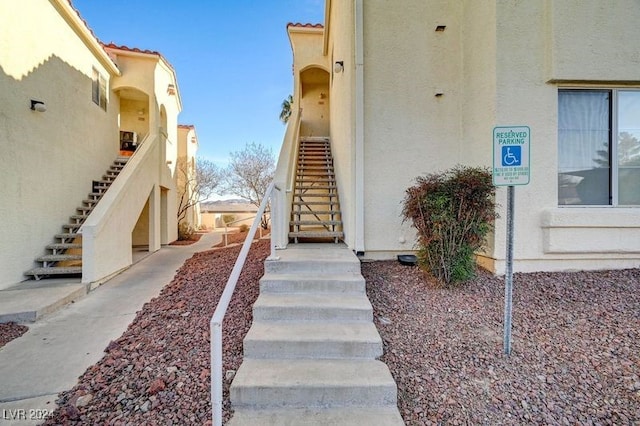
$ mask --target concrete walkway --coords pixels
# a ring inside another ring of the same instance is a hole
[[[202,236],[199,242],[188,246],[167,246],[140,261],[80,299],[40,318],[34,324],[28,324],[29,332],[0,349],[0,425],[28,425],[41,423],[43,414],[50,413],[56,408],[55,401],[59,392],[71,389],[86,369],[101,359],[109,342],[119,338],[145,303],[159,294],[162,288],[172,280],[177,270],[196,252],[207,250],[222,240],[220,233],[210,233]],[[40,304],[50,306],[59,303],[59,296],[78,286],[83,286],[78,282],[56,282],[47,290],[47,281],[41,281],[29,288],[0,291],[0,316],[6,313],[12,297],[16,304],[20,300],[41,300]],[[35,315],[32,307],[25,307],[27,315]]]

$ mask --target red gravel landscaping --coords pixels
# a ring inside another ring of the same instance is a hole
[[[0,348],[7,344],[9,342],[23,335],[28,330],[27,326],[22,325],[11,322],[7,323],[0,323]]]
[[[415,267],[402,266],[393,261],[363,263],[362,270],[367,282],[367,291],[374,308],[375,321],[386,347],[382,360],[389,366],[398,385],[399,407],[407,425],[521,425],[640,425],[640,270],[564,273],[515,274],[514,282],[513,335],[511,357],[505,357],[503,349],[504,280],[481,271],[478,277],[459,289],[439,289]]]
[[[58,402],[59,408],[45,424],[49,425],[72,424],[95,425],[170,425],[205,424],[211,417],[209,322],[241,247],[234,247],[197,253],[179,269],[173,281],[163,289],[159,297],[153,299],[145,305],[123,335],[108,346],[106,355],[80,377],[78,385],[69,391],[61,393]],[[264,272],[263,263],[269,252],[269,240],[262,240],[253,245],[230,304],[223,326],[223,370],[237,370],[242,360],[242,341],[250,326],[252,318],[251,308],[258,294],[258,281]],[[224,384],[225,402],[225,418],[229,418],[228,383]]]
[[[407,425],[510,425],[529,424],[632,425],[640,423],[640,270],[564,273],[516,274],[514,282],[513,354],[505,358],[502,345],[503,280],[481,271],[478,277],[459,289],[439,289],[415,267],[402,266],[394,261],[363,263],[362,267],[377,326],[383,339],[385,352],[382,358],[398,383],[399,408]],[[146,304],[124,334],[108,346],[104,358],[86,371],[74,388],[59,395],[59,408],[46,424],[155,425],[207,424],[210,418],[209,321],[241,246],[198,253],[186,262],[160,296]],[[242,341],[252,321],[251,307],[258,294],[258,281],[263,273],[263,263],[269,251],[269,240],[254,243],[224,323],[224,371],[237,370],[241,362]],[[225,384],[224,417],[229,419],[228,380]]]

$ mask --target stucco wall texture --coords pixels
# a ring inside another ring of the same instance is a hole
[[[27,278],[22,274],[34,266],[34,259],[45,252],[44,247],[54,241],[53,235],[62,232],[62,226],[92,190],[92,181],[100,179],[120,152],[119,129],[140,132],[140,143],[146,135],[151,135],[147,156],[130,163],[127,184],[120,175],[83,225],[83,282],[93,282],[131,264],[132,242],[147,243],[152,251],[177,237],[175,184],[174,175],[177,156],[177,116],[181,109],[179,94],[168,90],[169,85],[177,86],[173,70],[160,55],[112,48],[109,56],[66,0],[32,0],[17,7],[11,2],[0,2],[0,136],[3,165],[0,171],[0,232],[5,240],[0,257],[0,290]],[[106,110],[92,99],[92,78],[96,70],[106,81]],[[30,100],[43,101],[47,107],[45,112],[30,110]]]
[[[118,153],[118,98],[109,94],[106,112],[92,101],[92,68],[96,69],[109,81],[112,77],[47,0],[34,0],[17,7],[11,2],[0,2],[0,16],[11,19],[1,19],[0,32],[0,140],[2,144],[2,167],[0,171],[0,218],[0,231],[5,242],[0,259],[0,289],[25,279],[22,274],[33,266],[33,259],[42,252],[45,245],[51,243],[53,232],[61,232],[61,226],[75,210],[69,203],[72,199],[76,205],[91,191],[91,180],[99,180]],[[47,111],[43,113],[30,110],[30,99],[44,101]],[[96,125],[86,126],[87,121]]]
[[[636,267],[640,258],[640,210],[632,207],[558,207],[557,180],[557,100],[559,87],[640,88],[639,33],[633,29],[640,18],[640,8],[631,0],[604,3],[596,0],[555,2],[544,0],[521,1],[509,0],[406,0],[400,5],[396,2],[373,0],[363,2],[364,90],[364,180],[359,184],[355,175],[355,112],[354,41],[359,34],[355,27],[354,2],[326,1],[329,8],[325,39],[329,61],[344,60],[346,70],[341,74],[331,73],[331,134],[346,232],[345,242],[353,247],[355,220],[354,192],[364,190],[364,246],[367,257],[384,258],[413,249],[414,231],[399,217],[404,192],[420,174],[442,171],[458,164],[490,166],[492,161],[492,129],[496,126],[527,125],[531,130],[531,184],[516,188],[516,271],[590,269]],[[500,218],[480,261],[498,273],[504,272],[506,188],[497,190]]]

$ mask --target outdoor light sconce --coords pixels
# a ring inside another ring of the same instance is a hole
[[[339,73],[343,72],[344,68],[344,64],[343,61],[336,61],[334,65],[334,71],[335,73]]]
[[[30,102],[30,109],[34,111],[43,112],[45,112],[47,110],[46,106],[43,101],[33,100],[33,98]]]

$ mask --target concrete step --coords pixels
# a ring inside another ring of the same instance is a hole
[[[310,358],[333,359],[374,359],[382,355],[382,341],[373,322],[325,322],[259,321],[255,320],[244,340],[244,356],[248,358],[295,359]]]
[[[281,409],[261,410],[252,410],[246,409],[236,410],[232,418],[228,423],[228,426],[335,426],[363,426],[367,425],[384,426],[401,426],[405,424],[396,407],[350,407],[348,408],[306,408],[285,410]]]
[[[311,276],[338,274],[360,274],[360,263],[357,257],[346,247],[340,246],[341,250],[327,250],[325,246],[320,244],[315,247],[298,249],[292,248],[282,252],[279,260],[265,262],[265,273],[285,273],[292,274],[305,273]]]
[[[397,406],[396,385],[386,365],[378,360],[278,360],[245,358],[230,387],[230,399],[236,410],[246,407],[261,408],[282,408],[341,407],[357,406],[362,407]]]
[[[35,261],[42,262],[56,262],[63,261],[82,260],[82,254],[57,254],[55,255],[46,255],[38,257]]]
[[[34,276],[37,280],[40,277],[48,275],[73,275],[82,274],[82,267],[44,267],[40,268],[34,268],[24,273],[24,275],[29,276]]]
[[[63,240],[67,240],[79,238],[82,238],[82,234],[76,233],[60,233],[62,234],[57,234],[56,233],[55,238]]]
[[[372,307],[366,295],[326,294],[313,294],[309,293],[301,294],[261,294],[253,305],[253,321],[284,320],[313,321],[323,320],[328,321],[373,321]]]
[[[62,226],[64,230],[65,229],[66,229],[72,232],[74,232],[79,229],[82,224],[65,224]]]
[[[302,273],[294,274],[287,274],[267,273],[260,280],[260,293],[265,294],[272,293],[276,294],[285,293],[332,293],[343,294],[347,293],[364,294],[366,290],[366,283],[363,277],[359,274],[332,274],[312,275]]]
[[[56,251],[57,250],[78,249],[83,247],[81,243],[53,243],[55,244],[50,244],[46,246],[46,249],[52,250]]]

